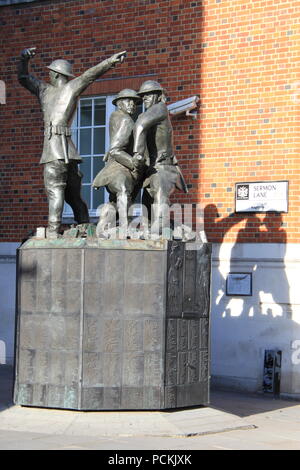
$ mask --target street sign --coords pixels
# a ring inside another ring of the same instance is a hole
[[[288,181],[264,181],[260,182],[252,182],[236,183],[235,188],[235,212],[267,212],[271,211],[278,212],[288,212]]]

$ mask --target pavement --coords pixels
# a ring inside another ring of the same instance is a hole
[[[0,365],[0,450],[157,450],[293,450],[300,450],[300,402],[276,399],[271,396],[240,393],[216,390],[211,392],[211,404],[206,407],[198,407],[169,411],[110,411],[88,412],[16,406],[12,402],[12,391],[13,375],[11,367]]]

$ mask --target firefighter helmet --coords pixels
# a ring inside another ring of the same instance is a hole
[[[54,60],[47,68],[48,68],[53,71],[69,77],[73,77],[75,76],[71,73],[72,71],[72,67],[71,63],[66,60],[62,59],[56,59],[58,60]]]
[[[141,97],[135,91],[131,89],[122,89],[118,94],[112,101],[113,104],[115,105],[119,99],[131,99],[135,100],[139,102],[141,101]]]
[[[163,87],[156,81],[152,80],[147,80],[149,81],[146,81],[142,84],[138,93],[141,96],[145,94],[146,93],[155,92],[159,92],[164,93],[165,91]]]

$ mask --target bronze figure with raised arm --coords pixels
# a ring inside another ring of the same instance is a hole
[[[40,103],[44,120],[44,145],[40,163],[44,165],[44,182],[48,200],[49,210],[47,233],[47,238],[57,238],[62,216],[64,201],[70,205],[73,211],[75,221],[79,224],[89,223],[89,217],[87,205],[81,198],[81,180],[82,176],[78,168],[81,159],[72,141],[70,128],[80,94],[94,81],[116,64],[123,62],[126,51],[115,54],[87,70],[81,75],[75,78],[72,72],[71,62],[61,59],[54,60],[49,66],[50,84],[42,81],[29,74],[28,67],[29,61],[36,55],[36,47],[22,50],[18,68],[18,78],[20,83],[31,92],[36,95]]]
[[[134,164],[145,162],[145,177],[143,185],[144,189],[143,196],[143,205],[147,207],[148,213],[153,209],[152,232],[159,232],[165,225],[169,223],[169,216],[170,196],[177,188],[187,192],[187,187],[175,156],[173,148],[173,131],[166,103],[165,91],[159,83],[153,80],[149,80],[143,83],[138,93],[143,99],[145,110],[137,119],[134,129],[134,150],[133,160]]]

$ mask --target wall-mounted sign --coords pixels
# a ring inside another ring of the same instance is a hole
[[[236,183],[235,188],[235,212],[266,212],[270,211],[281,212],[288,212],[288,181],[264,181],[260,182],[254,182]]]
[[[229,273],[226,280],[226,295],[231,296],[252,296],[252,273]]]

